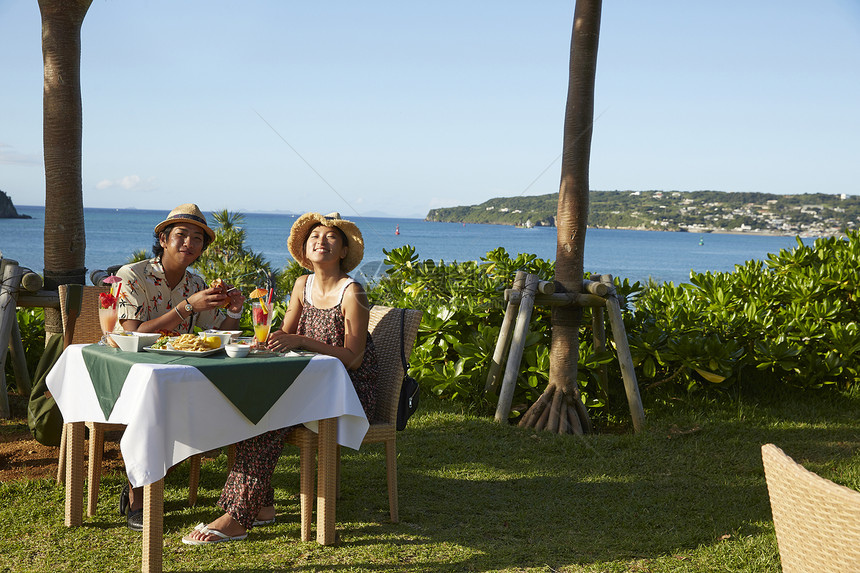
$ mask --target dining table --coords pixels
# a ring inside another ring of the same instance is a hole
[[[143,572],[161,572],[163,545],[163,482],[169,468],[191,456],[245,440],[268,431],[301,424],[318,433],[317,504],[317,541],[325,546],[335,543],[336,477],[340,445],[358,450],[369,425],[358,397],[343,363],[333,357],[306,353],[277,354],[263,350],[243,358],[229,358],[222,351],[200,356],[177,352],[127,352],[97,344],[67,346],[48,375],[47,385],[63,416],[67,435],[66,459],[65,526],[78,526],[83,524],[84,428],[86,421],[125,425],[120,447],[130,485],[144,488]]]

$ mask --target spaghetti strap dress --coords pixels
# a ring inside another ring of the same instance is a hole
[[[274,491],[270,481],[291,427],[265,433],[237,443],[235,463],[228,476],[217,505],[239,522],[247,531],[253,528],[260,509],[274,504]],[[351,279],[343,285],[336,307],[322,309],[313,306],[309,287],[312,283],[314,275],[308,275],[297,333],[331,345],[343,346],[345,338],[345,321],[341,308],[344,293],[347,287],[355,281]],[[376,382],[379,373],[378,358],[369,332],[362,364],[357,369],[348,371],[363,408],[369,420],[373,420],[376,397]]]
[[[309,275],[304,289],[303,306],[297,328],[297,334],[302,335],[332,346],[344,346],[345,338],[345,320],[342,309],[342,303],[345,290],[352,284],[358,282],[351,278],[342,286],[337,304],[330,308],[317,308],[313,303],[311,292],[314,275]],[[379,376],[379,367],[375,347],[370,333],[368,333],[363,360],[358,368],[348,372],[368,419],[372,421],[377,400],[376,389],[376,382]]]

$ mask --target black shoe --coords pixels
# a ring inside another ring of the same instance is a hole
[[[119,499],[119,511],[120,515],[126,515],[128,509],[129,503],[129,485],[130,484],[126,483],[121,492]]]
[[[139,532],[143,532],[143,508],[138,510],[129,510],[127,514],[127,526],[130,530]]]

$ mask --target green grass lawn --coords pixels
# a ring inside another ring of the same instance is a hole
[[[811,470],[848,487],[860,489],[860,400],[849,396],[804,394],[742,402],[647,408],[648,430],[639,435],[558,436],[506,426],[464,414],[424,396],[422,409],[398,437],[401,523],[389,523],[383,450],[380,444],[359,451],[343,450],[341,498],[337,506],[339,546],[326,547],[299,541],[297,449],[287,448],[275,476],[278,523],[253,530],[246,541],[203,547],[184,546],[179,539],[198,522],[207,522],[219,514],[214,505],[226,474],[226,455],[204,462],[198,506],[186,508],[187,463],[168,477],[165,492],[164,571],[371,571],[776,572],[780,570],[759,446],[771,441]],[[0,572],[140,571],[141,536],[127,530],[115,507],[123,476],[116,474],[103,477],[98,514],[78,528],[63,528],[63,490],[48,479],[0,483]]]

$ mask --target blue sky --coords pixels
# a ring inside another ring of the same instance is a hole
[[[206,210],[340,211],[345,215],[424,216],[430,208],[479,203],[496,196],[538,195],[557,191],[574,0],[317,1],[267,0],[94,0],[82,29],[83,185],[85,206],[166,209],[190,200]],[[594,190],[710,190],[779,193],[860,193],[860,0],[770,0],[674,1],[608,0],[604,2],[596,86],[595,123],[590,180]],[[18,204],[44,204],[41,121],[42,75],[40,19],[36,0],[0,0],[0,187]]]

